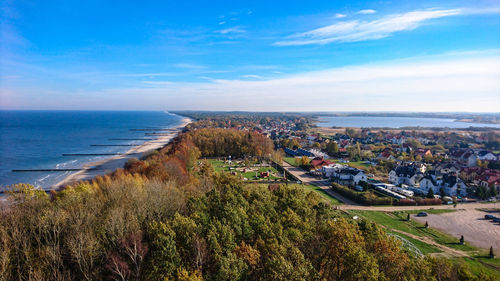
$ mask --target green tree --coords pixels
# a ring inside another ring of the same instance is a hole
[[[326,149],[327,153],[330,155],[335,155],[337,154],[339,150],[338,145],[335,141],[330,141],[327,146]]]
[[[175,241],[176,235],[170,226],[164,223],[152,222],[148,228],[148,235],[150,243],[150,255],[145,267],[145,275],[148,280],[163,280],[172,278],[175,276],[177,268],[181,265],[181,259],[177,251],[177,247]]]
[[[498,193],[497,194],[497,190],[494,185],[493,183],[489,188],[489,196],[494,197],[496,197]]]
[[[322,256],[324,257],[321,261],[319,272],[323,280],[377,280],[379,275],[378,267],[374,258],[365,251],[365,242],[356,225],[349,223],[344,219],[339,219],[329,223],[327,231],[328,238]]]
[[[434,198],[434,193],[433,188],[429,188],[428,192],[426,197],[429,198]]]

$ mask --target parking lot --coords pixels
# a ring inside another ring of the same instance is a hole
[[[472,209],[462,209],[455,212],[439,214],[430,214],[426,217],[414,217],[414,219],[422,223],[428,222],[430,227],[436,228],[452,235],[458,240],[462,234],[465,238],[465,242],[475,246],[487,249],[491,246],[498,252],[500,249],[500,223],[485,219],[485,215],[490,214],[500,218],[500,213],[488,213]]]

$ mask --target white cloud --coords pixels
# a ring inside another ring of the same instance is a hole
[[[171,85],[176,83],[169,81],[168,81],[140,81],[145,84],[156,85]]]
[[[228,28],[220,30],[214,31],[217,33],[223,34],[238,33],[244,33],[247,31],[243,29],[243,28],[239,26],[235,26],[235,27]]]
[[[191,69],[205,69],[206,67],[202,65],[187,63],[178,63],[173,65],[178,68]]]
[[[136,87],[110,89],[92,92],[78,93],[83,98],[78,103],[74,102],[77,97],[67,94],[67,91],[47,92],[39,100],[35,94],[31,100],[22,97],[27,93],[17,94],[15,90],[7,89],[8,97],[2,107],[35,107],[41,104],[49,108],[68,108],[70,104],[78,104],[81,108],[110,109],[117,107],[125,109],[151,109],[167,107],[173,109],[212,110],[288,111],[447,111],[498,112],[500,105],[500,50],[485,53],[459,53],[421,58],[416,58],[355,66],[343,67],[284,76],[276,79],[250,80],[239,79],[233,80],[209,80],[205,82],[156,82]]]
[[[191,83],[174,85],[164,92],[177,93],[190,98],[190,105],[186,104],[185,108],[232,110],[260,110],[264,111],[287,110],[392,110],[403,111],[407,110],[422,111],[488,111],[497,112],[500,105],[500,53],[494,56],[477,58],[447,58],[439,60],[419,61],[410,60],[332,69],[287,76],[282,78],[257,81],[233,80],[216,80],[210,83]]]
[[[222,21],[218,23],[220,25],[224,25],[226,22],[227,21]]]
[[[391,36],[394,32],[408,31],[418,28],[425,21],[432,19],[457,15],[461,14],[461,9],[450,9],[448,10],[428,10],[414,11],[401,14],[388,15],[378,19],[370,21],[362,21],[358,20],[346,21],[337,23],[316,29],[310,31],[289,36],[287,40],[277,42],[273,45],[283,46],[298,45],[321,44],[326,44],[334,42],[353,42],[379,39]]]
[[[337,13],[335,16],[335,18],[343,18],[347,16],[345,14]]]
[[[259,75],[249,74],[247,75],[243,75],[240,77],[244,78],[259,79],[263,79],[263,77]]]
[[[165,72],[161,72],[157,73],[130,73],[114,74],[110,76],[119,77],[152,77],[167,76],[171,76],[175,75],[175,73]]]
[[[375,14],[376,12],[375,10],[371,9],[364,9],[359,11],[358,10],[357,14]]]

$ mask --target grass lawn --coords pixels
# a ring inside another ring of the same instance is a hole
[[[426,210],[411,210],[405,211],[406,213],[415,214],[419,213],[420,212],[425,212],[429,214],[437,214],[448,213],[455,212],[455,210],[445,209],[430,209]]]
[[[343,203],[330,195],[328,193],[317,186],[313,185],[304,185],[306,184],[302,185],[305,189],[316,192],[323,198],[328,202],[334,205],[338,205],[343,204]]]
[[[295,167],[297,166],[295,162],[295,158],[293,157],[284,157],[283,160],[284,161],[289,164]]]
[[[335,159],[327,159],[333,162],[345,165],[363,170],[365,170],[371,166],[370,164],[366,164],[365,161],[361,161],[349,162],[345,163],[340,161],[341,160]]]
[[[416,247],[425,255],[433,253],[438,253],[442,252],[441,250],[435,247],[423,242],[412,238],[406,235],[400,233],[388,231],[386,231],[390,234],[396,235],[405,239],[412,243]]]
[[[454,262],[464,262],[470,265],[471,270],[474,274],[478,274],[482,272],[493,275],[500,280],[500,259],[498,258],[491,259],[484,255],[477,255],[470,258],[453,259]]]
[[[406,219],[408,212],[405,211],[395,212],[367,211],[351,210],[350,213],[378,223],[386,227],[389,232],[393,229],[398,230],[415,235],[423,237],[424,236],[430,238],[436,242],[447,247],[465,251],[474,251],[478,249],[466,244],[464,245],[460,245],[457,239],[451,236],[441,232],[431,227],[426,229],[424,225],[414,220],[406,221]],[[454,210],[424,210],[429,213],[439,213],[452,211]],[[417,213],[420,211],[410,211],[410,213]],[[421,252],[425,252],[422,248]]]

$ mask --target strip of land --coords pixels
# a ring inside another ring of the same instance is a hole
[[[162,135],[157,139],[145,143],[132,148],[123,154],[119,155],[99,161],[89,163],[84,166],[81,171],[69,175],[61,181],[52,186],[56,189],[74,182],[91,179],[97,176],[106,174],[123,167],[130,158],[136,158],[147,153],[160,148],[167,144],[177,135],[179,131],[193,121],[189,118],[184,118],[181,123],[181,124],[174,128],[172,128],[172,132],[167,134]]]

